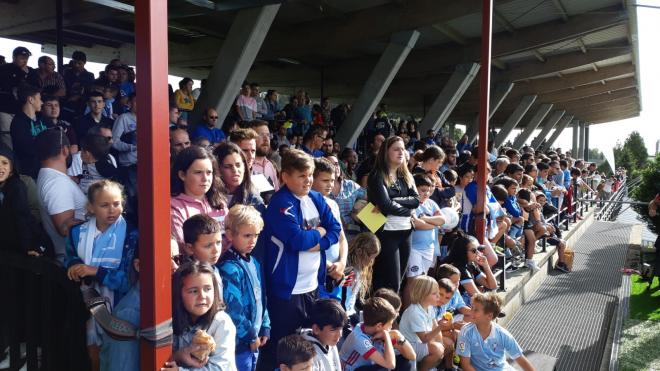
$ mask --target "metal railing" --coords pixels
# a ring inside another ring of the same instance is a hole
[[[79,285],[68,279],[65,270],[46,257],[33,257],[9,251],[0,251],[0,295],[3,299],[0,310],[0,359],[10,358],[9,367],[1,370],[18,370],[25,365],[28,371],[35,370],[89,370],[89,362],[86,346],[85,326],[89,313],[82,300]]]
[[[599,207],[601,208],[595,216],[595,219],[603,221],[610,221],[616,219],[624,202],[623,200],[628,196],[629,190],[637,186],[641,182],[641,178],[636,178],[629,182],[625,178],[618,189],[605,200],[601,198],[598,202]]]

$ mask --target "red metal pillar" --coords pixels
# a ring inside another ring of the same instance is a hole
[[[140,253],[141,329],[155,326],[171,318],[170,216],[169,141],[167,124],[168,120],[168,67],[167,0],[136,0],[135,5],[135,37],[137,82],[138,170]],[[157,348],[152,343],[141,340],[141,370],[159,370],[170,357],[172,352],[170,344]]]
[[[475,205],[476,223],[475,228],[478,240],[483,243],[486,225],[484,212],[486,200],[486,186],[488,175],[486,168],[488,156],[487,149],[489,127],[489,104],[491,60],[492,24],[493,4],[493,0],[483,0],[482,4],[482,22],[480,72],[479,141],[478,144],[478,162],[477,187],[478,191],[477,205]]]

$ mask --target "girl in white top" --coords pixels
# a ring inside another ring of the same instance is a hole
[[[219,286],[211,264],[194,261],[181,265],[174,274],[172,285],[173,317],[173,353],[174,362],[167,362],[161,370],[171,371],[184,370],[209,370],[236,371],[235,354],[235,345],[236,329],[231,319],[224,310],[224,304],[215,288]],[[201,346],[196,333],[200,330],[206,333],[207,338]],[[213,340],[208,339],[209,335]]]
[[[409,340],[417,356],[420,371],[427,371],[437,366],[443,358],[445,349],[443,345],[442,328],[435,319],[434,312],[434,307],[439,301],[439,287],[437,282],[432,278],[428,276],[417,276],[410,282],[411,292],[411,304],[403,313],[399,326],[399,330],[407,340]]]

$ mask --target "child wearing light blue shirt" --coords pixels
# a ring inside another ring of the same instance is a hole
[[[481,370],[511,370],[515,369],[505,361],[507,355],[516,361],[524,371],[534,371],[533,367],[524,355],[521,348],[511,334],[492,320],[497,317],[501,309],[502,301],[496,294],[492,293],[477,293],[472,298],[472,323],[463,326],[458,339],[456,352],[461,358],[461,367],[464,371]]]
[[[413,214],[413,220],[415,228],[412,234],[412,241],[408,264],[406,272],[406,277],[415,277],[421,275],[426,274],[433,265],[434,261],[434,254],[436,250],[440,251],[438,236],[438,227],[444,224],[445,220],[440,208],[435,201],[431,200],[430,197],[434,190],[433,181],[425,174],[416,174],[414,178],[420,199],[420,204]]]

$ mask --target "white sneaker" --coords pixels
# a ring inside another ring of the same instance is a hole
[[[540,271],[540,269],[537,265],[535,261],[532,259],[527,259],[526,262],[526,266],[531,270],[533,274],[539,271]]]

